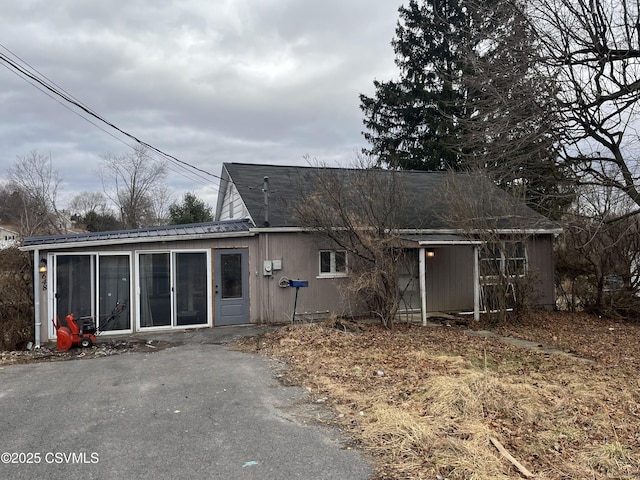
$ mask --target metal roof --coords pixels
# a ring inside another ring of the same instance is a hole
[[[133,243],[143,241],[145,242],[164,239],[171,237],[196,237],[201,236],[208,237],[223,236],[236,233],[248,233],[251,227],[250,221],[246,219],[234,220],[179,225],[162,226],[128,230],[93,232],[77,234],[64,234],[28,237],[24,239],[22,250],[32,250],[40,246],[97,243]]]

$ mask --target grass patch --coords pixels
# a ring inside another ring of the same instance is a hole
[[[640,478],[640,386],[634,369],[612,368],[604,362],[585,363],[565,355],[552,355],[505,344],[497,340],[469,336],[459,329],[429,328],[401,325],[392,332],[371,324],[359,325],[351,331],[339,330],[326,323],[290,326],[268,333],[257,342],[253,339],[240,348],[285,360],[290,366],[286,380],[305,386],[316,397],[327,397],[336,414],[336,421],[353,442],[370,455],[377,469],[377,478],[413,478],[484,479],[522,478],[516,468],[501,456],[487,438],[494,437],[517,459],[540,479]],[[628,352],[614,355],[616,363],[623,355],[636,355]],[[526,334],[534,335],[530,324]]]

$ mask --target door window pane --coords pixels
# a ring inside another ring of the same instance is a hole
[[[55,293],[56,305],[56,314],[60,321],[61,325],[66,325],[65,318],[68,314],[73,313],[76,318],[87,317],[93,315],[92,288],[93,284],[92,273],[92,261],[93,257],[89,255],[56,255],[56,289]]]
[[[99,312],[98,319],[98,328],[102,331],[127,330],[131,329],[131,314],[129,309],[130,301],[130,279],[129,256],[124,255],[99,256],[98,263],[99,290],[98,305]]]
[[[140,268],[140,323],[142,327],[167,326],[171,326],[171,314],[170,255],[167,253],[154,253],[152,254],[141,254],[139,258]]]
[[[197,252],[175,253],[175,264],[176,278],[175,285],[176,295],[175,299],[176,311],[176,321],[177,325],[186,325],[207,324],[207,257],[205,253]]]
[[[228,298],[243,298],[242,273],[242,256],[239,252],[238,254],[221,254],[221,296],[223,299]]]

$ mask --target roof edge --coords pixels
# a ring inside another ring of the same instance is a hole
[[[20,247],[20,251],[29,251],[47,248],[58,248],[62,246],[73,248],[84,246],[91,246],[138,243],[146,243],[160,241],[168,241],[185,240],[199,238],[209,238],[252,235],[249,231],[252,225],[248,219],[206,222],[180,225],[171,225],[138,229],[97,232],[93,232],[82,234],[66,234],[28,237],[24,239],[24,245]]]

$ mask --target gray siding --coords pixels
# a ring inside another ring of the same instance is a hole
[[[554,239],[553,235],[539,235],[531,238],[527,241],[527,250],[529,266],[529,271],[533,285],[534,301],[536,305],[547,309],[551,309],[555,308],[554,258],[553,247]]]
[[[327,278],[319,275],[319,250],[327,248],[312,233],[261,233],[257,236],[182,240],[178,241],[139,243],[124,245],[102,245],[97,247],[60,244],[54,253],[100,253],[117,252],[131,254],[133,261],[132,279],[137,277],[135,258],[136,252],[181,250],[211,250],[211,276],[214,271],[214,250],[228,248],[247,248],[249,253],[250,322],[289,322],[293,312],[295,289],[279,286],[287,279],[300,279],[309,281],[309,287],[299,289],[297,315],[301,318],[322,318],[332,313],[357,316],[367,314],[366,306],[345,291],[347,279],[339,277]],[[427,312],[469,311],[473,309],[473,247],[466,245],[449,245],[435,248],[435,256],[426,260]],[[541,235],[527,239],[527,252],[536,304],[549,309],[555,305],[553,251],[553,235]],[[401,288],[409,283],[402,308],[420,309],[418,270],[418,248],[408,254],[414,258],[416,267],[400,276]],[[52,316],[48,309],[50,291],[40,291],[41,337],[46,340]],[[262,274],[264,260],[279,260],[283,267],[269,275]],[[137,292],[132,292],[130,309],[136,313]],[[41,257],[46,257],[47,251],[40,251]]]
[[[251,321],[282,322],[290,321],[293,311],[295,289],[279,287],[280,281],[286,279],[299,279],[309,281],[309,286],[298,291],[297,315],[301,318],[321,318],[327,316],[330,311],[342,315],[358,315],[364,313],[364,306],[350,299],[342,289],[346,278],[319,278],[319,251],[321,247],[312,234],[300,233],[261,233],[257,250],[254,250],[251,262],[250,287],[254,295],[251,307]],[[263,276],[263,260],[280,260],[283,268],[269,276]]]
[[[99,247],[86,247],[64,248],[63,244],[59,250],[40,252],[41,258],[46,258],[47,253],[65,254],[63,253],[74,254],[119,253],[131,255],[133,268],[131,275],[133,286],[138,275],[135,256],[137,252],[182,250],[211,250],[212,272],[214,267],[213,261],[215,249],[229,248],[248,248],[251,256],[251,252],[256,250],[257,237],[241,237],[235,238],[231,238],[162,242],[153,242],[123,245],[103,245]],[[40,310],[42,322],[41,327],[41,339],[47,339],[49,327],[52,316],[49,312],[49,300],[48,295],[53,292],[41,290],[40,295]],[[129,309],[136,314],[138,306],[138,297],[137,292],[132,292]],[[253,305],[252,298],[253,292],[250,285],[249,295],[251,304]],[[213,304],[210,305],[214,326],[216,321],[213,315]],[[257,317],[250,312],[250,321],[255,321]],[[212,280],[212,287],[215,287]],[[136,323],[134,318],[133,325]]]
[[[474,250],[472,246],[444,246],[434,248],[435,256],[426,260],[427,312],[473,311],[474,301],[474,278],[473,274],[474,262]]]

